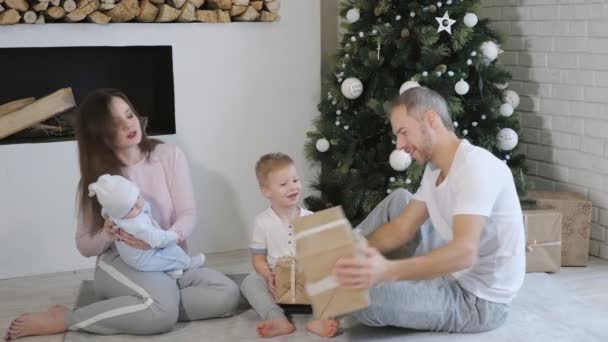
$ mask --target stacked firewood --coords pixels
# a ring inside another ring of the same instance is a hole
[[[167,22],[193,22],[222,23],[234,21],[254,21],[269,22],[278,20],[279,0],[33,0],[0,0],[0,25],[8,25],[20,23],[39,24],[50,22],[90,22],[100,24],[111,22],[117,23],[130,22],[162,23]]]

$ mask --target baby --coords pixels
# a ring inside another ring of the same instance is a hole
[[[252,241],[250,245],[253,266],[256,271],[245,277],[240,290],[263,320],[256,325],[257,333],[259,337],[272,337],[292,333],[296,329],[287,318],[282,308],[276,304],[274,296],[274,270],[277,259],[283,256],[295,256],[293,229],[290,223],[294,218],[312,214],[312,212],[297,206],[302,188],[293,160],[287,155],[280,153],[263,155],[256,164],[256,174],[262,194],[270,201],[270,207],[258,215],[255,220]],[[309,321],[306,329],[322,337],[330,337],[335,334],[338,326],[337,320],[329,320]]]
[[[89,196],[96,196],[102,207],[102,216],[111,218],[115,225],[119,228],[150,245],[151,249],[145,250],[134,248],[121,241],[115,242],[119,255],[126,264],[139,271],[155,271],[164,272],[176,279],[181,277],[185,269],[203,267],[206,258],[202,253],[192,257],[188,256],[182,248],[176,244],[182,237],[177,231],[163,230],[151,216],[150,204],[143,199],[139,188],[133,183],[122,176],[105,174],[99,177],[98,181],[89,185]]]

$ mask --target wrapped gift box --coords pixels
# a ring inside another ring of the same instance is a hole
[[[559,272],[561,264],[562,218],[560,212],[552,209],[532,209],[523,211],[526,242],[526,272],[548,272],[552,273]]]
[[[278,259],[275,268],[275,299],[277,303],[284,304],[310,304],[310,300],[305,291],[304,273],[298,271],[297,263],[295,258],[287,256]]]
[[[561,261],[561,266],[584,266],[588,265],[589,245],[592,215],[592,203],[583,196],[576,193],[568,192],[557,192],[540,191],[528,193],[528,198],[535,200],[538,207],[548,209],[554,209],[560,212],[562,216],[562,238]]]
[[[327,319],[369,307],[369,295],[367,289],[357,290],[340,288],[331,273],[337,260],[343,257],[355,257],[355,240],[350,222],[346,218],[341,207],[334,207],[311,215],[297,218],[292,223],[296,233],[295,237],[296,243],[296,258],[302,267],[306,281],[306,291],[312,303],[313,312],[316,319]]]

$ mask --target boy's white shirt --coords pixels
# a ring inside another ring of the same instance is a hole
[[[253,237],[249,246],[250,252],[254,255],[266,255],[267,262],[271,270],[274,270],[278,258],[286,256],[295,256],[295,247],[294,234],[292,225],[283,222],[270,206],[269,208],[257,215],[254,222]],[[299,206],[300,216],[307,216],[314,213]]]

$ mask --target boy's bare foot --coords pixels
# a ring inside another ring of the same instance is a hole
[[[18,317],[12,321],[4,336],[4,341],[11,341],[22,337],[29,336],[51,335],[65,332],[64,313],[70,310],[65,306],[54,305],[45,312],[26,313]]]
[[[276,336],[289,334],[295,331],[295,327],[285,318],[278,318],[271,320],[263,321],[256,324],[256,329],[259,337],[267,338]]]
[[[319,336],[324,337],[332,337],[336,334],[338,327],[338,321],[331,319],[329,320],[317,320],[309,321],[306,326],[307,330]]]

